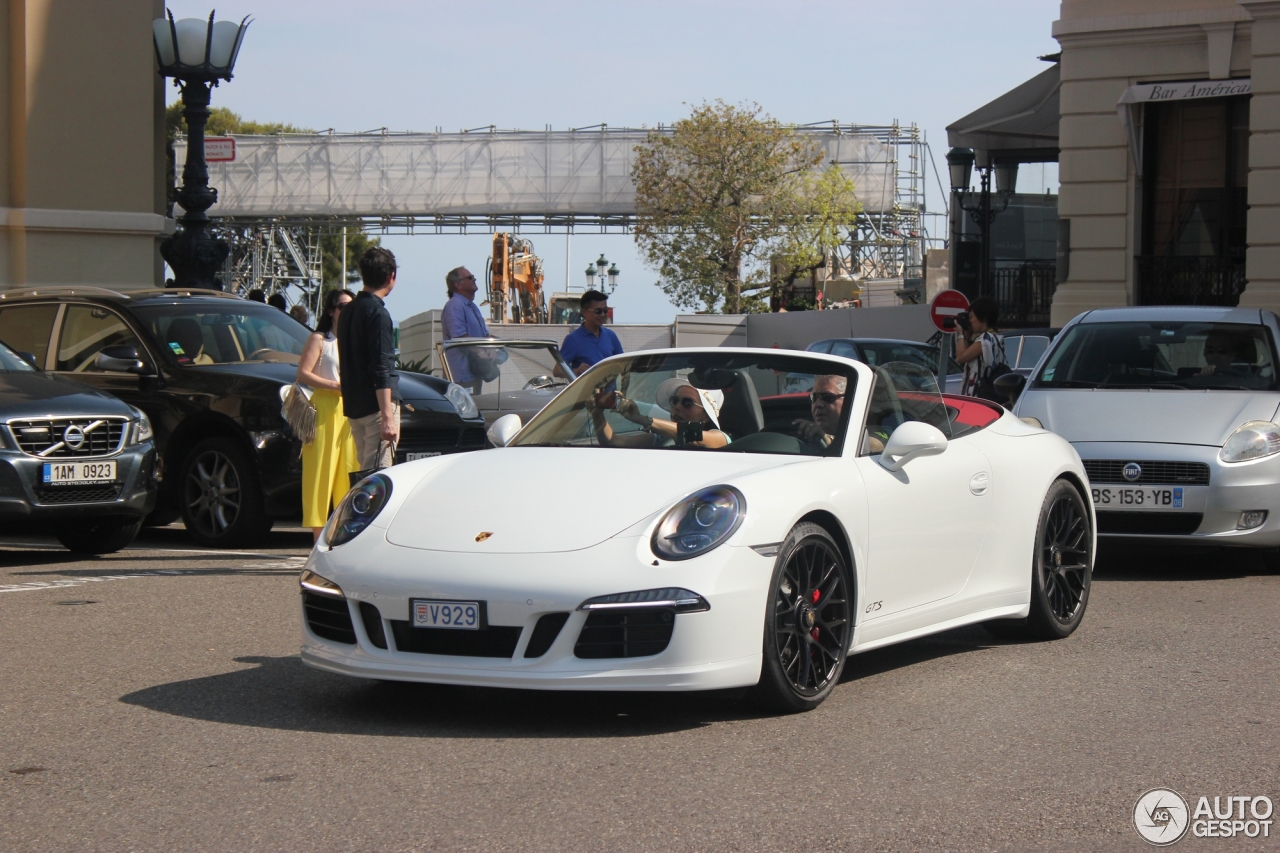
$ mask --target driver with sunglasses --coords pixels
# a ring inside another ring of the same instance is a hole
[[[635,401],[622,397],[604,386],[596,390],[591,410],[597,435],[602,443],[615,446],[650,447],[658,443],[715,449],[729,445],[731,437],[720,429],[719,413],[724,401],[724,392],[716,389],[698,389],[679,378],[672,378],[662,382],[654,396],[657,404],[671,413],[670,420],[643,415]],[[607,409],[613,409],[624,418],[641,426],[645,432],[616,434],[604,417]],[[688,439],[691,424],[701,428],[701,438]]]
[[[810,394],[812,421],[799,419],[793,422],[799,438],[807,443],[826,448],[832,444],[840,423],[844,402],[847,396],[847,377],[839,375],[817,375],[814,380],[813,389]]]

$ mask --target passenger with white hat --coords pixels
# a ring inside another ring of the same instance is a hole
[[[654,400],[660,408],[670,412],[670,419],[656,418],[641,413],[636,402],[604,390],[597,392],[592,412],[597,434],[602,444],[634,446],[651,446],[668,439],[679,445],[710,448],[720,448],[729,444],[732,438],[720,429],[719,414],[724,402],[724,391],[696,388],[685,379],[674,377],[663,382],[657,389]],[[605,410],[613,407],[622,417],[641,426],[646,434],[643,444],[632,437],[638,434],[616,435],[605,419]]]

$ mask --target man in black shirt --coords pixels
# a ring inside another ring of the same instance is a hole
[[[397,269],[394,255],[383,247],[371,247],[359,259],[359,268],[364,287],[351,304],[339,314],[337,329],[341,384],[344,412],[349,421],[361,470],[390,466],[394,461],[395,446],[399,438],[399,400],[392,321],[383,301],[395,286]]]

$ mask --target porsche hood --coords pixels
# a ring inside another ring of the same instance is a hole
[[[591,547],[613,536],[703,486],[722,483],[752,471],[803,462],[811,458],[732,453],[708,453],[594,448],[512,448],[448,456],[428,463],[433,468],[416,484],[387,529],[387,541],[396,546],[425,550],[472,553],[538,553],[572,551]]]

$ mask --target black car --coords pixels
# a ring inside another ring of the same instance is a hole
[[[44,287],[0,294],[0,339],[31,355],[49,373],[71,377],[116,396],[148,414],[155,431],[160,479],[159,496],[149,523],[168,523],[180,517],[200,544],[236,548],[261,538],[276,520],[301,518],[301,447],[280,414],[282,390],[295,380],[297,361],[310,330],[276,308],[211,290],[162,290],[116,291],[92,287]],[[465,390],[444,380],[420,374],[401,373],[402,421],[397,461],[485,447],[484,422]]]
[[[28,532],[42,523],[71,551],[88,554],[113,553],[131,543],[156,500],[156,452],[150,423],[145,413],[91,387],[60,376],[46,374],[9,347],[0,347],[0,527]]]

